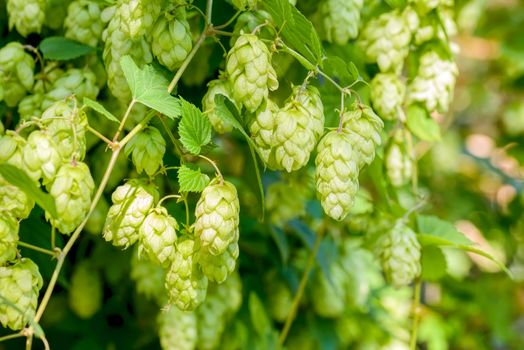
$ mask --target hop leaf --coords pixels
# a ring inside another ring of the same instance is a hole
[[[188,167],[182,164],[178,171],[178,179],[180,187],[180,192],[200,192],[204,190],[210,181],[209,177],[205,174],[202,174],[199,167],[195,170]]]
[[[180,140],[186,149],[193,154],[199,154],[203,145],[208,144],[211,139],[211,125],[208,120],[198,108],[192,104],[182,99],[182,112],[183,116],[179,126]]]

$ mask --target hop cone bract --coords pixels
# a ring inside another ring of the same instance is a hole
[[[19,238],[18,234],[19,228],[19,224],[17,220],[6,212],[1,211],[0,222],[0,266],[4,266],[7,262],[16,258],[17,252],[17,243]]]
[[[17,105],[20,100],[31,90],[34,82],[34,59],[26,52],[21,44],[17,42],[11,42],[0,49],[0,101],[4,100],[9,107],[13,107]],[[22,4],[23,0],[19,0]]]
[[[69,5],[67,11],[67,16],[64,23],[65,31],[65,37],[95,47],[98,45],[104,26],[101,16],[102,8],[99,2],[88,0],[74,0]]]
[[[39,33],[45,20],[45,16],[46,0],[7,0],[7,9],[9,17],[9,27],[11,30],[14,26],[20,34],[25,37],[32,33]]]
[[[404,102],[406,91],[406,86],[401,80],[399,76],[393,73],[378,73],[372,80],[370,84],[370,97],[374,109],[381,118],[389,120],[398,120]]]
[[[34,130],[29,136],[23,150],[23,161],[26,168],[35,173],[39,174],[38,177],[43,179],[43,183],[46,184],[53,181],[62,163],[62,159],[59,153],[57,146],[52,138],[44,131]]]

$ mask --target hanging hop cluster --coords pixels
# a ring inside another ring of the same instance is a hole
[[[136,179],[131,179],[123,185],[116,188],[112,195],[112,205],[109,210],[103,230],[103,236],[106,241],[111,241],[113,245],[127,248],[138,240],[139,236],[139,229],[149,212],[153,207],[158,198],[158,193],[154,187]]]
[[[152,45],[152,51],[154,55],[162,65],[166,66],[169,70],[174,70],[179,67],[188,55],[192,48],[192,38],[189,24],[186,18],[185,8],[181,7],[174,10],[174,13],[166,12],[157,19],[150,34]]]
[[[381,72],[394,72],[398,74],[401,72],[404,62],[409,52],[409,45],[412,36],[412,32],[418,25],[418,17],[408,6],[403,12],[396,10],[382,14],[378,17],[371,20],[366,24],[359,39],[358,44],[364,52],[367,62],[376,62]]]
[[[348,41],[357,37],[360,23],[360,12],[363,6],[364,0],[327,0],[322,3],[320,8],[322,19],[323,17],[324,30],[327,41],[340,45],[344,45],[348,43]]]
[[[386,174],[390,182],[394,186],[400,186],[404,185],[410,181],[414,170],[414,164],[406,148],[405,130],[399,129],[394,134],[385,152],[385,166]]]
[[[182,311],[176,307],[170,307],[168,310],[162,311],[158,314],[157,321],[158,325],[160,342],[162,349],[173,350],[195,350],[197,339],[197,320],[194,312],[190,311]]]
[[[9,27],[11,30],[14,26],[20,34],[25,37],[32,33],[40,33],[42,27],[44,23],[45,19],[46,0],[7,0],[7,9],[9,20]]]
[[[121,17],[121,26],[123,33],[131,39],[135,39],[147,33],[153,25],[160,13],[162,5],[162,0],[121,0],[117,9],[117,15]]]
[[[157,207],[150,210],[139,229],[140,244],[139,247],[139,255],[144,252],[151,261],[163,266],[167,266],[175,256],[175,243],[177,239],[176,229],[178,231],[178,224],[174,218],[170,216],[165,208],[161,207]]]
[[[226,60],[226,72],[232,88],[234,100],[243,105],[250,112],[254,112],[266,102],[269,94],[269,90],[274,90],[278,88],[278,82],[275,70],[271,64],[271,55],[265,44],[255,34],[242,34],[228,53]]]
[[[234,269],[238,255],[238,246],[239,232],[238,228],[239,220],[239,204],[237,192],[234,185],[220,178],[215,178],[203,191],[197,203],[195,211],[196,220],[194,226],[194,233],[199,247],[197,260],[204,273],[210,280],[221,284]]]
[[[411,228],[407,226],[404,219],[398,219],[395,223],[392,229],[384,234],[377,243],[377,253],[387,279],[390,282],[396,287],[400,287],[408,285],[417,277],[420,275],[421,269],[420,261],[421,255],[421,246],[417,239],[416,234]]]
[[[97,85],[97,78],[90,68],[86,67],[81,69],[75,68],[71,68],[69,69],[54,81],[48,92],[43,96],[42,105],[42,109],[45,109],[51,106],[54,102],[61,101],[73,95],[75,96],[78,101],[82,101],[84,97],[85,97],[95,100],[99,92],[99,88]]]
[[[452,100],[456,78],[458,74],[458,68],[455,62],[449,59],[444,58],[442,54],[436,49],[428,48],[420,54],[417,74],[408,86],[407,99],[409,103],[422,103],[429,112],[436,111],[446,113]]]
[[[306,165],[311,153],[323,132],[324,126],[324,120],[323,107],[319,92],[315,87],[299,85],[294,87],[292,93],[282,108],[275,111],[275,106],[269,103],[267,109],[259,113],[251,125],[250,129],[253,139],[257,145],[264,160],[269,167],[275,170],[285,170],[289,172],[295,171]]]
[[[8,327],[13,330],[21,330],[28,322],[34,318],[37,304],[39,291],[43,284],[42,278],[39,272],[38,266],[34,262],[27,258],[23,258],[16,263],[10,266],[0,266],[0,295],[7,300],[0,303],[0,324],[4,327]]]
[[[402,112],[402,107],[405,99],[406,91],[406,87],[398,75],[394,73],[379,73],[371,80],[370,87],[370,100],[372,101],[372,105],[374,109],[381,118],[387,120],[398,120]]]
[[[234,101],[232,97],[233,94],[231,88],[229,81],[221,79],[217,79],[209,82],[208,85],[208,89],[202,100],[202,110],[207,116],[211,124],[215,130],[219,133],[223,133],[228,132],[232,130],[232,126],[220,117],[215,109],[216,106],[215,101],[215,96],[220,94],[225,96],[229,99]]]
[[[165,141],[160,132],[156,127],[148,126],[141,131],[126,144],[125,151],[126,156],[132,155],[132,161],[139,175],[143,172],[150,176],[155,175],[158,170],[162,167],[163,163],[162,159],[166,149]]]
[[[17,42],[10,42],[0,50],[0,101],[4,101],[10,107],[16,106],[21,99],[31,90],[34,82],[34,59],[26,52],[21,44]]]
[[[65,37],[94,47],[98,45],[104,26],[101,16],[102,8],[100,2],[89,0],[74,0],[69,5],[67,11],[67,16],[64,21]]]

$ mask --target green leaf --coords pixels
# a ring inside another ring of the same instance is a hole
[[[349,85],[358,79],[359,75],[358,70],[352,62],[348,63],[341,58],[337,56],[329,56],[324,62],[324,69],[325,73],[332,77],[336,77],[339,81],[342,86],[346,86]]]
[[[39,45],[39,48],[43,55],[45,59],[52,60],[69,60],[77,58],[93,52],[96,50],[95,48],[81,43],[76,41],[65,38],[64,37],[52,36],[53,37],[48,37],[41,41]]]
[[[402,8],[406,6],[406,0],[386,0],[386,3],[394,9],[397,8]]]
[[[179,130],[180,140],[185,148],[191,153],[197,155],[200,153],[202,147],[211,141],[211,125],[208,119],[201,111],[201,110],[191,103],[181,98],[182,115],[182,119],[179,125]]]
[[[318,36],[311,22],[286,0],[266,0],[259,3],[272,17],[279,31],[281,37],[284,39],[285,43],[294,49],[312,63],[317,65],[321,65],[322,51],[322,47]]]
[[[434,216],[427,216],[421,215],[417,217],[418,232],[423,236],[423,240],[429,243],[425,245],[472,245],[473,243],[462,233],[457,230],[454,225],[446,221],[440,219]],[[437,244],[432,244],[433,242]],[[447,242],[447,244],[442,243]]]
[[[109,120],[116,123],[119,123],[119,120],[102,105],[99,103],[86,97],[84,97],[83,101],[84,105],[94,110]]]
[[[445,257],[441,249],[437,247],[433,246],[423,247],[421,257],[422,275],[422,279],[426,281],[435,281],[446,275],[447,269],[447,262]]]
[[[440,127],[436,121],[430,117],[428,113],[425,109],[420,106],[416,104],[409,106],[407,113],[407,125],[411,132],[416,136],[422,140],[429,141],[429,142],[440,141],[441,137]]]
[[[122,57],[120,63],[123,71],[132,93],[133,99],[167,116],[172,119],[178,118],[181,114],[181,108],[179,99],[171,95],[168,91],[169,81],[158,71],[152,65],[146,65],[141,69],[138,67],[130,56],[127,55]]]
[[[267,314],[266,313],[265,308],[263,304],[255,292],[251,292],[249,296],[249,309],[250,313],[251,321],[255,330],[259,336],[263,336],[269,334],[271,331],[271,323]]]
[[[38,205],[51,214],[52,217],[56,218],[57,216],[56,208],[54,198],[48,194],[44,193],[24,171],[10,164],[3,163],[5,164],[0,164],[0,174],[6,181],[19,188],[31,198],[33,198]]]
[[[180,187],[180,192],[199,192],[203,191],[205,187],[209,184],[210,180],[209,176],[205,174],[201,173],[200,168],[192,169],[185,165],[182,165],[178,170],[178,179]]]

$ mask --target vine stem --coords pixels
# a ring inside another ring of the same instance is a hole
[[[191,61],[202,44],[206,38],[209,27],[207,24],[202,33],[189,54],[183,62],[170,83],[168,87],[168,92],[171,93],[178,82]]]
[[[410,338],[410,350],[416,350],[417,339],[418,331],[418,326],[420,318],[420,314],[419,309],[420,305],[421,287],[422,282],[420,278],[417,278],[414,288],[414,292],[413,311],[412,309],[413,315],[413,320]]]
[[[211,159],[207,157],[202,155],[198,155],[198,157],[199,157],[206,160],[207,161],[213,166],[218,175],[220,179],[220,183],[222,184],[224,180],[222,174],[219,169],[215,162]]]
[[[283,328],[280,334],[279,339],[279,344],[281,348],[283,346],[288,334],[291,327],[295,318],[308,281],[309,277],[311,271],[314,266],[315,259],[319,249],[322,238],[322,232],[317,235],[314,246],[308,258],[305,269],[301,278],[297,292],[292,302],[291,309],[288,314]]]
[[[17,245],[23,247],[37,251],[41,253],[49,255],[53,257],[55,257],[57,256],[56,252],[43,248],[24,242],[18,240]]]
[[[13,334],[8,335],[1,337],[0,338],[0,342],[21,337],[24,337],[25,335],[21,333],[15,333]]]
[[[157,205],[157,207],[160,207],[161,203],[166,200],[172,198],[176,198],[178,199],[182,197],[180,195],[170,194],[172,195],[167,195],[160,199]]]
[[[121,132],[122,132],[126,122],[127,118],[128,118],[133,107],[136,102],[136,100],[134,99],[132,99],[126,110],[126,111],[121,121],[118,129],[113,138],[113,142],[115,142],[119,137]]]
[[[87,127],[88,131],[95,135],[96,136],[109,145],[113,144],[112,143],[112,141],[110,140],[102,134],[90,126],[88,125]]]

